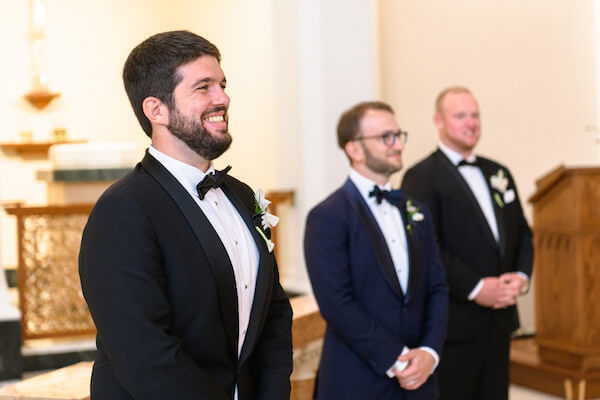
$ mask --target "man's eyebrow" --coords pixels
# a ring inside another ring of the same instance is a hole
[[[209,77],[205,77],[207,78],[203,78],[196,81],[191,85],[191,87],[195,87],[200,85],[204,83],[210,83],[213,79]]]

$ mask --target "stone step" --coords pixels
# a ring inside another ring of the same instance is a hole
[[[29,372],[52,370],[60,368],[83,361],[93,361],[96,354],[95,338],[89,336],[55,339],[45,339],[29,340],[22,344],[21,340],[19,320],[14,321],[0,321],[0,358],[0,381],[19,379]]]
[[[64,367],[70,365],[83,361],[93,361],[96,354],[96,350],[95,337],[87,337],[56,339],[39,339],[26,341],[22,347],[21,352],[23,359],[23,372],[45,370],[51,370]]]

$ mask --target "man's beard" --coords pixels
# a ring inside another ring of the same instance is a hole
[[[398,166],[379,158],[375,157],[367,148],[362,142],[361,145],[365,155],[365,163],[368,168],[375,173],[380,174],[385,176],[389,176],[398,171],[401,170],[402,166]]]
[[[220,111],[226,111],[224,107],[220,107],[209,110],[202,114],[199,120],[188,118],[183,115],[174,106],[174,110],[169,110],[169,123],[167,127],[170,132],[176,137],[182,141],[192,150],[205,160],[214,160],[226,151],[230,146],[232,142],[232,137],[227,130],[219,132],[217,136],[210,134],[204,127],[202,122],[206,115]]]

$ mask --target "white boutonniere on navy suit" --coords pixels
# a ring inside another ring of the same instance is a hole
[[[423,221],[424,217],[423,213],[421,213],[419,207],[413,205],[411,200],[408,200],[406,204],[406,209],[408,222],[406,226],[406,229],[409,234],[412,234],[412,226],[416,223]]]

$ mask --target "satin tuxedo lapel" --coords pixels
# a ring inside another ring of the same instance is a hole
[[[185,189],[180,184],[159,162],[147,152],[141,163],[142,167],[167,191],[187,220],[206,256],[213,272],[220,296],[221,311],[232,353],[237,359],[238,351],[238,320],[237,297],[235,278],[232,265],[228,255],[218,235],[207,218]]]
[[[421,263],[417,257],[419,253],[415,251],[415,242],[413,237],[414,231],[413,227],[410,232],[405,229],[410,224],[408,217],[406,207],[408,200],[403,194],[401,199],[393,204],[399,209],[402,218],[408,250],[408,260],[409,264],[407,292],[406,294],[405,303],[409,303],[412,297],[415,292],[419,277],[419,266]]]
[[[376,221],[364,199],[354,184],[348,179],[343,186],[342,189],[347,197],[366,232],[376,257],[378,261],[377,266],[381,271],[387,283],[395,294],[400,297],[404,296],[384,237]]]
[[[496,219],[498,231],[499,241],[499,245],[501,254],[503,257],[505,253],[506,237],[506,230],[504,217],[503,208],[499,206],[494,198],[494,194],[498,191],[491,187],[491,177],[498,172],[498,168],[483,159],[480,164],[480,167],[484,176],[491,198],[494,212]],[[501,197],[503,196],[499,194]]]
[[[256,244],[259,251],[259,263],[254,296],[249,323],[247,331],[240,356],[240,363],[244,362],[253,347],[264,320],[261,310],[267,310],[266,302],[268,299],[268,290],[271,286],[273,282],[267,278],[273,276],[272,271],[274,267],[273,258],[270,254],[264,240],[258,232],[252,218],[254,211],[254,203],[245,204],[235,192],[234,187],[228,183],[226,179],[221,188],[237,210],[247,226]]]
[[[480,224],[484,226],[488,239],[492,242],[495,247],[499,249],[498,244],[483,212],[475,196],[462,175],[458,170],[458,169],[446,156],[439,148],[435,153],[441,163],[455,179],[459,184],[461,190],[471,204],[472,209],[477,210],[476,215]],[[484,171],[482,171],[487,183],[489,179]],[[496,224],[500,225],[498,219]],[[497,214],[494,206],[495,213],[497,218]],[[492,198],[492,203],[496,203],[493,200]]]

